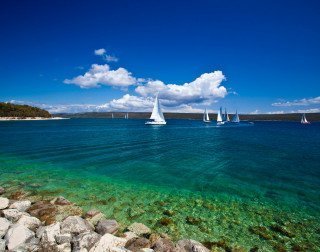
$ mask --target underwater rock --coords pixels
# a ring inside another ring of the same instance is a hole
[[[194,217],[190,216],[187,216],[186,218],[186,222],[191,225],[199,225],[201,223],[201,219],[199,218]]]
[[[114,234],[118,231],[119,227],[119,225],[116,220],[100,220],[97,224],[96,228],[96,232],[102,235],[103,235],[107,233]]]
[[[159,222],[162,226],[167,226],[173,223],[172,219],[171,219],[167,217],[164,217],[160,219]]]
[[[87,212],[86,213],[84,217],[87,218],[92,218],[98,214],[101,213],[99,210],[95,209],[91,209]]]
[[[55,221],[55,217],[57,213],[57,208],[48,201],[39,201],[34,204],[28,209],[28,213],[29,213],[33,216],[38,218],[39,219],[47,225],[53,224],[56,220]]]
[[[2,197],[0,197],[0,210],[7,208],[9,205],[9,199]]]
[[[0,239],[4,236],[9,228],[9,227],[11,224],[11,222],[5,218],[1,218],[0,216]]]
[[[57,197],[50,201],[51,204],[56,205],[69,205],[73,204],[62,196],[58,196],[60,197]]]
[[[5,189],[4,188],[0,186],[0,195],[4,194],[5,193]]]
[[[186,239],[178,241],[176,247],[177,251],[182,252],[209,252],[210,250],[208,249],[200,243],[196,241],[188,239]]]
[[[29,200],[25,200],[23,201],[17,201],[11,204],[9,208],[16,209],[21,212],[23,212],[27,210],[31,205],[31,202]]]
[[[267,228],[263,226],[252,226],[254,227],[250,227],[249,230],[252,233],[257,235],[262,238],[266,240],[270,240],[272,239],[272,235],[269,234]]]
[[[284,227],[277,224],[275,224],[271,226],[271,229],[276,232],[281,234],[282,235],[286,236],[290,238],[293,238],[295,235],[289,231]]]
[[[168,209],[164,211],[163,214],[168,216],[171,217],[175,214],[173,210],[168,210]]]
[[[125,247],[126,248],[131,251],[135,252],[138,251],[143,248],[150,248],[150,244],[151,245],[149,240],[143,237],[137,237],[139,238],[134,238],[126,242]]]
[[[232,251],[232,249],[227,243],[225,240],[218,240],[220,241],[210,242],[212,241],[207,241],[202,243],[204,246],[210,250],[217,248],[220,248],[224,250],[225,251]]]
[[[17,191],[13,193],[12,193],[9,198],[13,200],[20,200],[24,198],[30,194],[30,193],[23,191]]]
[[[135,223],[131,224],[127,229],[132,232],[139,236],[150,234],[151,232],[150,228],[149,228],[143,224],[141,223]]]

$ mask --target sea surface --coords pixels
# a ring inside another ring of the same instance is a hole
[[[304,251],[320,251],[320,123],[305,125],[295,122],[267,122],[243,123],[238,126],[218,127],[214,123],[208,124],[195,120],[168,120],[166,126],[144,126],[144,120],[104,119],[71,119],[67,120],[0,122],[0,186],[15,186],[34,193],[52,195],[62,195],[75,202],[87,210],[94,207],[104,212],[108,218],[115,218],[124,226],[134,222],[142,222],[157,232],[166,232],[175,240],[183,238],[192,238],[202,242],[211,242],[217,246],[238,246],[246,250],[257,247],[265,251],[278,251],[300,249]]]

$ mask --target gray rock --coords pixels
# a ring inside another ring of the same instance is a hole
[[[124,233],[124,237],[127,241],[133,239],[134,238],[138,238],[138,236],[134,233],[130,231],[128,231]]]
[[[6,210],[2,210],[2,212],[5,218],[11,221],[11,222],[15,222],[19,220],[22,215],[26,215],[29,216],[29,214],[22,212],[20,212],[16,209],[4,209]]]
[[[134,238],[126,242],[125,247],[126,248],[131,251],[136,252],[143,248],[150,248],[151,243],[150,242],[149,240],[143,237],[138,237],[140,238]]]
[[[0,195],[4,194],[5,193],[5,189],[4,188],[0,186]]]
[[[139,236],[144,235],[152,233],[151,232],[150,228],[149,228],[143,224],[141,223],[134,223],[128,227],[128,230],[134,233]]]
[[[4,218],[0,218],[0,239],[4,236],[9,228],[9,227],[11,223],[11,222]]]
[[[43,251],[57,251],[57,247],[58,245],[55,238],[56,238],[56,236],[60,235],[60,223],[58,222],[59,223],[52,224],[48,226],[45,227],[42,233],[41,238],[41,244]]]
[[[87,250],[88,252],[100,239],[101,237],[102,236],[92,231],[88,231],[80,234],[78,236],[74,237],[72,241],[73,245],[73,251],[83,251]]]
[[[93,231],[93,227],[85,220],[78,216],[68,216],[61,224],[61,233],[71,233],[76,235],[87,231]]]
[[[36,236],[37,238],[41,238],[44,231],[45,231],[46,227],[44,226],[40,226],[36,231]]]
[[[17,201],[10,205],[11,210],[12,209],[16,209],[21,212],[25,212],[31,205],[31,202],[29,200],[25,200],[23,201]]]
[[[71,243],[72,237],[72,235],[68,233],[64,233],[66,234],[59,234],[55,236],[55,239],[57,243],[61,245],[61,244],[70,243]]]
[[[116,220],[100,220],[97,224],[96,228],[96,232],[102,235],[103,235],[107,233],[114,234],[118,231],[119,227],[119,225]]]
[[[24,225],[26,227],[35,232],[36,230],[41,224],[40,220],[35,217],[28,216],[24,215],[22,215],[18,221],[17,223],[20,224]]]
[[[69,243],[65,243],[63,244],[57,245],[56,250],[58,252],[71,252],[71,244]]]
[[[5,245],[6,247],[5,243],[5,240],[1,239],[0,240],[0,252],[4,252],[5,250]]]
[[[117,237],[111,234],[104,234],[100,239],[90,250],[90,252],[112,252],[114,248],[119,248],[124,247],[127,241],[126,239]]]
[[[0,210],[7,208],[9,204],[9,199],[2,197],[0,197]]]
[[[186,239],[178,241],[176,246],[176,250],[180,252],[209,252],[210,250],[205,247],[200,243],[196,241],[188,239]]]
[[[19,252],[22,251],[32,252],[36,252],[40,251],[41,247],[40,246],[40,240],[37,238],[32,238],[31,240],[26,243],[23,244],[18,247],[15,251]]]
[[[60,197],[57,197],[50,201],[51,204],[58,205],[71,205],[73,204],[62,196],[58,196]]]
[[[156,242],[152,248],[154,251],[159,252],[174,252],[175,250],[175,246],[173,242],[171,240],[163,238],[159,238]]]
[[[153,252],[154,250],[150,248],[143,248],[138,251],[139,252]]]
[[[34,238],[34,232],[33,232],[24,226],[20,224],[13,224],[9,229],[6,235],[5,236],[6,243],[8,248],[8,250],[14,250],[25,243],[26,243],[33,238]]]
[[[87,213],[86,211],[85,218],[91,218],[95,216],[100,213],[101,213],[99,210],[95,209],[90,209]]]
[[[106,219],[104,214],[103,213],[99,213],[95,215],[91,218],[86,218],[86,219],[91,225],[96,226],[99,221],[102,220]]]

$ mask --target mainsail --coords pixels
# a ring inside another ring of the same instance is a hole
[[[236,110],[236,113],[232,118],[231,122],[238,123],[240,122],[239,116]]]
[[[309,123],[306,118],[305,114],[304,112],[301,119],[301,123],[304,124],[309,124]]]
[[[223,121],[222,118],[222,109],[221,106],[219,112],[218,110],[217,118],[217,122],[222,122]]]
[[[205,109],[203,117],[203,121],[206,122],[210,121],[208,111],[207,113],[207,109]]]
[[[230,121],[229,116],[225,107],[225,115],[224,113],[223,121],[225,121],[229,122]]]
[[[156,95],[154,106],[150,119],[154,120],[156,122],[165,122],[165,120],[162,112],[161,109],[158,97],[158,95]]]

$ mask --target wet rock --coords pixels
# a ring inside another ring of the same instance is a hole
[[[4,188],[0,186],[0,195],[4,194],[5,193],[5,189]]]
[[[149,228],[143,224],[141,223],[134,223],[128,227],[128,230],[134,233],[139,236],[146,235],[150,234],[151,232],[150,228]]]
[[[114,234],[118,231],[119,227],[119,225],[116,220],[100,220],[97,224],[96,228],[96,232],[102,235],[103,235],[107,233]]]
[[[86,211],[85,218],[89,218],[90,219],[97,215],[97,214],[102,213],[98,210],[96,209],[93,209],[89,210],[87,213]]]
[[[258,252],[259,250],[258,246],[256,246],[252,248],[248,251],[251,252]]]
[[[196,241],[187,239],[183,240],[181,240],[177,242],[176,249],[180,252],[209,252],[209,249],[208,249],[200,243]]]
[[[159,220],[159,224],[163,226],[167,226],[173,223],[172,219],[171,219],[167,217],[164,217]]]
[[[2,211],[3,214],[5,218],[12,222],[14,222],[18,221],[21,216],[24,215],[29,215],[26,213],[20,212],[16,209],[6,209]]]
[[[61,233],[56,235],[55,234],[55,239],[58,245],[59,244],[71,243],[72,237],[72,235],[68,233],[62,234]]]
[[[56,220],[55,217],[57,213],[57,208],[48,201],[40,201],[38,202],[37,202],[28,209],[28,213],[29,213],[33,216],[38,218],[39,219],[47,225],[53,224]]]
[[[199,225],[201,223],[201,219],[199,218],[194,217],[190,216],[187,216],[186,219],[187,224],[194,225]]]
[[[5,246],[5,240],[1,239],[0,240],[0,252],[5,252],[5,248],[6,244]]]
[[[173,242],[171,240],[163,238],[159,238],[161,239],[158,239],[152,248],[154,251],[159,252],[174,252],[175,250],[175,246]]]
[[[36,230],[41,224],[40,220],[35,217],[34,217],[23,215],[18,221],[17,223],[22,225],[26,227],[35,232]]]
[[[9,199],[2,197],[0,197],[0,210],[7,208],[9,205]]]
[[[281,234],[282,235],[286,236],[290,238],[294,238],[292,237],[296,236],[284,227],[277,224],[275,224],[271,226],[271,229],[276,232]]]
[[[35,234],[30,230],[24,226],[20,224],[13,224],[9,229],[6,235],[5,236],[6,243],[9,250],[14,250],[23,244],[26,243],[33,238]]]
[[[17,191],[15,192],[10,195],[10,199],[15,200],[20,200],[24,198],[30,194],[24,191]]]
[[[89,251],[100,239],[101,237],[102,236],[92,231],[88,231],[80,234],[78,236],[74,237],[72,241],[73,243],[73,250],[76,251]]]
[[[127,241],[126,239],[117,237],[111,234],[104,234],[100,239],[90,250],[90,252],[109,252],[113,251],[113,248],[118,247],[124,247]]]
[[[126,242],[125,247],[126,248],[131,251],[135,252],[143,248],[150,248],[150,244],[151,245],[149,240],[143,237],[138,237],[140,238],[134,238]]]
[[[68,216],[61,224],[61,233],[71,233],[77,235],[84,232],[89,231],[93,231],[93,227],[85,220],[78,216]]]
[[[31,205],[31,202],[29,200],[25,200],[23,201],[17,201],[10,205],[11,210],[12,209],[16,209],[21,212],[25,212]]]
[[[99,221],[102,220],[106,219],[104,214],[102,213],[97,213],[99,214],[95,215],[91,218],[86,218],[87,221],[94,226],[96,226]]]
[[[11,225],[11,222],[4,218],[0,218],[0,239],[5,235],[8,230],[10,225]]]
[[[250,227],[249,230],[252,233],[257,235],[262,238],[266,240],[270,240],[272,239],[272,235],[269,234],[267,228],[263,226],[252,226],[254,227]]]
[[[73,204],[62,196],[58,196],[60,197],[57,197],[50,201],[51,204],[56,205],[71,205]]]

